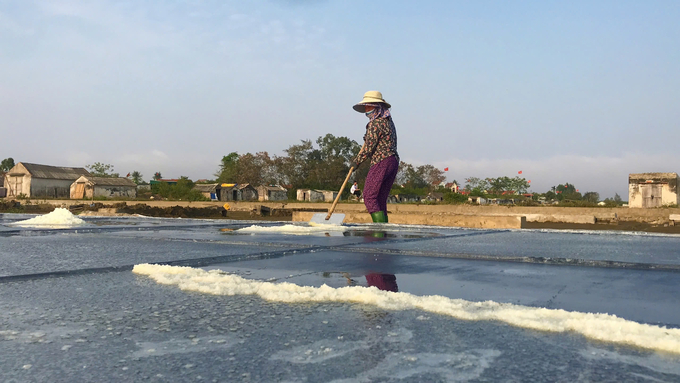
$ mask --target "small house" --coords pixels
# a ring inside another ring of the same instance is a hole
[[[446,182],[445,187],[455,193],[458,193],[459,191],[459,187],[457,183],[455,182],[450,182],[452,183],[447,183]]]
[[[409,202],[419,202],[421,201],[421,197],[417,195],[411,194],[396,194],[395,196],[400,203]]]
[[[284,201],[288,200],[288,189],[280,185],[275,185],[263,186],[265,185],[257,187],[258,197],[258,201]]]
[[[313,189],[297,189],[297,200],[299,201],[320,202],[324,202],[324,197],[323,193]]]
[[[426,201],[435,202],[439,202],[443,201],[443,193],[435,192],[430,192],[425,198]]]
[[[323,200],[327,202],[333,202],[337,196],[338,195],[338,191],[322,190],[316,190],[319,192],[322,194],[323,194]]]
[[[241,199],[245,201],[254,201],[258,200],[258,191],[252,185],[248,184],[240,184],[236,186],[240,193]]]
[[[193,189],[198,190],[202,195],[211,200],[215,201],[219,201],[221,196],[222,186],[218,183],[211,183],[209,184],[195,184]]]
[[[5,174],[4,181],[4,186],[7,190],[7,197],[17,197],[21,195],[30,198],[42,197],[61,198],[69,198],[70,194],[70,188],[73,182],[82,176],[89,176],[90,174],[86,169],[82,168],[61,167],[19,162]]]
[[[96,197],[115,198],[113,197],[136,198],[137,194],[137,185],[131,180],[127,178],[117,177],[102,177],[82,176],[71,184],[70,189],[70,199],[91,199]]]
[[[678,194],[678,184],[679,179],[677,173],[639,173],[637,174],[629,174],[629,207],[634,208],[643,208],[660,207],[666,205],[678,205],[680,201]]]
[[[221,192],[219,198],[220,201],[237,201],[242,200],[241,194],[237,184],[229,183],[223,183],[219,186],[221,187]]]
[[[488,204],[488,200],[486,198],[477,196],[471,196],[469,197],[468,198],[468,202],[474,204],[484,205]]]

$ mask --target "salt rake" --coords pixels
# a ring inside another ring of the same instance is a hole
[[[310,223],[321,224],[336,224],[334,225],[342,224],[345,218],[345,214],[341,214],[343,213],[332,215],[340,199],[346,185],[355,167],[350,167],[349,171],[330,209],[327,214],[321,213],[317,213],[312,216]]]

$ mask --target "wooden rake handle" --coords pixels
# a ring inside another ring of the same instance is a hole
[[[325,220],[329,220],[335,209],[341,197],[341,195],[354,169],[354,167],[350,167],[349,171],[341,187],[339,192],[334,201],[325,219]]]

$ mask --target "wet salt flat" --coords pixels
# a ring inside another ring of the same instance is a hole
[[[517,230],[475,230],[389,225],[383,229],[370,225],[347,225],[341,230],[320,230],[302,224],[280,230],[287,223],[116,217],[85,218],[85,224],[74,227],[17,227],[10,224],[33,216],[0,215],[0,381],[162,381],[355,382],[562,381],[680,381],[680,304],[677,292],[680,280],[680,237],[665,235]],[[145,263],[174,266],[160,268]]]

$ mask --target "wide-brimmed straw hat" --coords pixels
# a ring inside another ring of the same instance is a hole
[[[364,94],[362,101],[353,106],[354,110],[361,113],[365,113],[365,104],[381,103],[385,105],[387,108],[391,108],[391,105],[384,100],[381,92],[377,91],[369,91]]]

